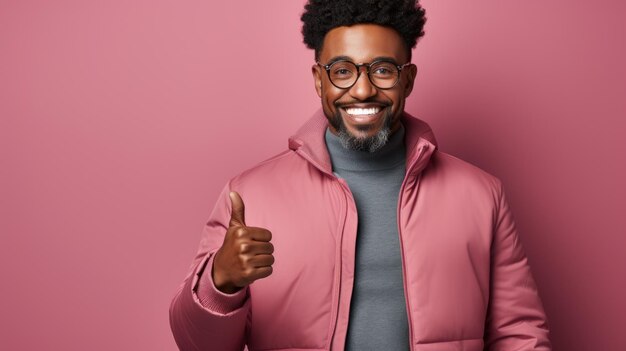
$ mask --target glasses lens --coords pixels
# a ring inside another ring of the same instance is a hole
[[[353,63],[346,61],[340,61],[333,63],[330,67],[329,72],[329,76],[332,83],[338,87],[343,88],[351,86],[356,80],[358,76],[358,72],[357,68]]]
[[[398,78],[398,70],[395,64],[388,62],[378,62],[371,65],[370,70],[370,78],[373,84],[381,89],[385,89],[393,87],[396,83]]]

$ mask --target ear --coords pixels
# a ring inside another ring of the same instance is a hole
[[[404,87],[404,98],[408,97],[411,93],[413,89],[414,83],[416,77],[417,71],[417,67],[415,64],[411,64],[405,68],[407,71],[405,76],[406,78],[406,83]]]
[[[322,82],[322,74],[321,69],[318,64],[313,64],[312,67],[312,72],[314,80],[316,92],[321,99],[322,96],[322,90],[321,86]]]

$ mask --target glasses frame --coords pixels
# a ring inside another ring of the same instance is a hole
[[[349,89],[353,87],[358,81],[360,77],[361,73],[361,67],[366,67],[367,76],[369,81],[372,85],[378,89],[385,90],[394,88],[400,80],[400,76],[403,68],[412,64],[411,62],[403,63],[405,64],[399,65],[392,61],[385,59],[379,59],[381,60],[376,60],[369,63],[361,63],[357,64],[349,60],[338,60],[331,63],[325,65],[317,61],[315,63],[326,70],[328,78],[332,85],[339,89]],[[380,87],[373,82],[370,75],[370,70],[371,66],[382,62],[389,63],[394,65],[397,69],[397,77],[393,85],[387,88]],[[341,87],[336,85],[333,81],[330,76],[330,70],[332,66],[336,64],[341,62],[345,62],[349,63],[353,65],[357,68],[357,77],[351,85],[347,87]]]

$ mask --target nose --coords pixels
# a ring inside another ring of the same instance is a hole
[[[352,97],[359,100],[366,100],[377,94],[377,90],[375,86],[371,82],[368,76],[366,67],[359,67],[360,73],[354,85],[350,88],[349,92]]]

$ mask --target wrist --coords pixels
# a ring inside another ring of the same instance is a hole
[[[242,289],[230,282],[220,274],[215,272],[217,271],[214,269],[215,261],[211,271],[211,275],[213,283],[216,289],[217,289],[223,293],[228,294],[233,294]]]

